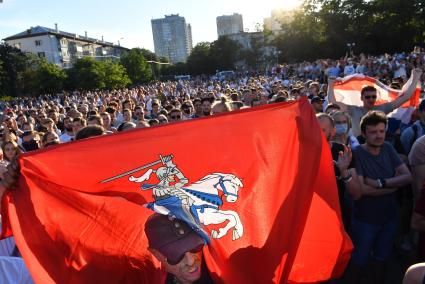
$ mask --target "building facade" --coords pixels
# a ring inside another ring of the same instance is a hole
[[[88,38],[87,33],[83,36],[58,30],[57,24],[54,29],[39,26],[30,28],[23,32],[3,39],[6,43],[19,49],[23,52],[29,52],[46,59],[48,63],[53,63],[63,68],[71,68],[76,59],[84,57],[92,57],[98,60],[110,59],[114,60],[119,59],[123,51],[129,50],[128,49],[103,40]]]
[[[265,18],[264,21],[264,29],[265,29],[274,33],[279,33],[283,32],[282,25],[285,24],[289,24],[293,21],[295,12],[292,9],[291,11],[280,9],[273,9],[271,13],[271,17]]]
[[[243,19],[241,14],[234,13],[233,15],[226,15],[220,16],[216,18],[217,27],[217,31],[218,37],[228,35],[240,33],[244,31],[243,28]]]
[[[153,19],[151,21],[154,44],[155,54],[160,57],[168,58],[170,62],[174,63],[181,62],[185,62],[192,50],[192,33],[190,24],[186,24],[185,18],[177,15],[166,15],[165,18]]]

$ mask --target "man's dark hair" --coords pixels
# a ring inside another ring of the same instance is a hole
[[[96,110],[93,110],[89,111],[87,115],[88,115],[88,117],[99,115],[99,114]]]
[[[361,131],[364,132],[366,131],[366,127],[369,126],[375,126],[379,124],[380,123],[385,123],[383,124],[387,125],[387,118],[384,112],[373,110],[375,111],[369,111],[366,115],[362,117],[360,124]]]
[[[75,140],[79,140],[91,137],[98,136],[105,134],[104,128],[100,126],[96,125],[90,125],[92,126],[87,126],[78,131],[75,137]]]
[[[159,111],[158,114],[158,115],[162,115],[160,114],[167,116],[168,116],[169,112],[165,109],[163,109]]]
[[[102,125],[103,124],[103,120],[101,116],[99,115],[93,115],[89,117],[88,120],[89,121],[96,121],[97,126],[98,125]]]
[[[211,98],[205,97],[201,99],[201,102],[202,104],[206,101],[210,102],[212,104],[214,102],[214,98]]]
[[[128,129],[136,128],[136,127],[135,123],[131,122],[124,122],[120,124],[117,129],[118,132],[121,132]]]
[[[367,92],[375,92],[378,90],[375,87],[371,86],[366,86],[362,88],[361,92],[361,96],[362,96]]]
[[[112,107],[107,107],[105,110],[106,112],[110,114],[114,114],[116,112],[116,108]]]
[[[23,134],[21,136],[22,138],[28,136],[33,135],[34,137],[39,136],[41,135],[37,132],[32,130],[27,131],[23,132]]]
[[[82,118],[78,117],[76,118],[75,119],[74,117],[73,122],[79,122],[82,126],[86,126],[87,124],[86,120]]]

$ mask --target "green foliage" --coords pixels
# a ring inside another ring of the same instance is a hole
[[[139,84],[149,82],[152,78],[152,71],[143,54],[148,54],[146,51],[139,48],[133,48],[128,52],[121,57],[121,63],[125,68],[129,77],[133,84]]]
[[[43,60],[33,74],[27,74],[27,76],[33,76],[33,81],[35,85],[34,90],[39,94],[44,94],[49,93],[54,94],[60,92],[63,88],[65,81],[67,77],[65,72],[58,66],[54,64],[46,62],[47,61]]]
[[[220,38],[212,43],[210,53],[215,63],[215,69],[220,70],[230,70],[234,69],[235,63],[239,58],[239,54],[242,47],[236,42],[230,39],[226,36],[221,36]]]
[[[254,69],[258,68],[263,60],[262,55],[263,55],[261,50],[262,46],[262,44],[258,39],[253,37],[252,39],[251,37],[251,49],[245,50],[241,50],[240,53],[240,58],[244,60],[247,66]]]
[[[215,63],[212,57],[210,52],[211,48],[211,44],[207,42],[201,42],[194,47],[190,55],[187,60],[187,64],[188,72],[193,75],[208,74],[215,74]]]
[[[5,71],[3,67],[3,62],[0,57],[0,96],[5,96],[6,94],[6,90],[4,85],[6,81],[7,80]]]
[[[356,43],[355,50],[371,54],[378,54],[409,51],[416,45],[424,45],[425,39],[423,32],[425,25],[425,2],[417,0],[305,0],[300,10],[296,12],[293,22],[283,25],[284,33],[276,38],[275,44],[282,53],[282,58],[288,62],[299,61],[318,58],[338,58],[344,55],[347,50],[346,43]]]
[[[106,61],[102,63],[103,67],[105,88],[110,90],[115,89],[127,87],[131,82],[128,76],[127,76],[125,68],[119,63],[115,63],[110,61]]]
[[[102,64],[94,59],[90,57],[84,57],[84,58],[76,60],[72,68],[67,70],[68,81],[67,82],[67,88],[71,90],[74,89],[86,90],[103,89],[105,88],[104,75]]]
[[[241,57],[241,46],[236,42],[224,36],[211,43],[207,42],[202,42],[196,45],[187,59],[187,63],[179,63],[162,68],[161,75],[183,75],[181,74],[199,75],[203,74],[208,75],[215,74],[217,70],[232,70],[235,68],[235,64]]]
[[[0,81],[1,91],[0,95],[7,96],[17,96],[21,91],[22,76],[22,72],[26,69],[27,65],[27,56],[19,50],[5,43],[0,43],[0,59],[2,62],[2,73],[0,77]]]
[[[76,89],[83,90],[108,89],[113,89],[127,87],[131,82],[124,67],[119,63],[108,60],[106,61],[97,61],[90,57],[85,57],[77,60],[72,68],[67,70],[67,74],[68,78],[66,86],[67,89],[72,90]]]

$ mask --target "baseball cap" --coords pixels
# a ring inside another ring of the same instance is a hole
[[[183,221],[170,216],[155,213],[150,216],[145,224],[145,232],[149,243],[149,247],[157,250],[167,258],[171,262],[176,262],[181,256],[205,243],[201,236],[197,233]]]
[[[319,102],[323,102],[325,100],[319,96],[314,96],[316,97],[311,98],[310,102],[313,103]]]

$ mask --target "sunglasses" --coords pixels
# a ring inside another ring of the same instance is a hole
[[[377,99],[377,96],[375,95],[371,95],[373,96],[365,96],[365,100],[366,98],[367,100],[370,99]]]
[[[181,116],[171,116],[172,119],[181,119]]]
[[[172,265],[176,265],[178,264],[184,259],[186,252],[184,253],[178,257],[176,258],[178,259],[172,260],[167,258],[166,261],[168,264]],[[194,253],[198,253],[203,250],[204,244],[202,244],[189,251],[187,252]]]

